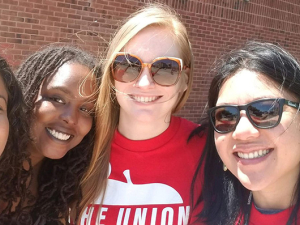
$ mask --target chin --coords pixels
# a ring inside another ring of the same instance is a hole
[[[239,179],[239,180],[244,187],[249,190],[254,191],[258,191],[262,190],[267,186],[265,182],[260,182],[262,181],[252,179],[248,179],[247,181]]]
[[[50,154],[45,154],[45,157],[51,159],[60,159],[64,157],[67,153],[69,151],[58,152],[54,153],[54,151],[51,151]]]

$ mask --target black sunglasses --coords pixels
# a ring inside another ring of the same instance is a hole
[[[299,103],[298,103],[281,98],[277,99],[265,99],[254,101],[245,105],[227,105],[217,106],[212,108],[208,110],[209,117],[215,131],[219,133],[228,133],[234,131],[240,119],[240,110],[245,110],[248,118],[254,127],[264,129],[272,128],[277,126],[280,122],[282,115],[283,109],[283,105],[287,105],[297,109],[299,109]]]

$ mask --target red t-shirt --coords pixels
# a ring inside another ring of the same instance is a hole
[[[171,122],[167,130],[158,136],[151,139],[138,141],[129,140],[116,131],[112,145],[110,163],[110,171],[106,193],[102,207],[99,211],[99,204],[102,198],[101,196],[96,200],[94,205],[90,205],[84,212],[79,224],[82,225],[110,225],[114,224],[121,225],[138,225],[145,224],[149,225],[160,224],[188,224],[190,209],[190,189],[193,176],[205,143],[205,137],[201,137],[196,136],[187,142],[188,137],[193,129],[195,129],[198,125],[179,117],[172,117]]]
[[[259,211],[255,208],[254,204],[252,203],[250,216],[249,225],[286,225],[287,222],[293,209],[293,207],[291,207],[287,209],[274,214],[264,214]],[[300,215],[298,212],[298,220],[299,220],[297,224],[300,224]],[[238,225],[239,224],[238,222],[234,225]]]
[[[253,203],[251,209],[249,225],[286,225],[292,211],[293,207],[290,208],[274,214],[263,214],[256,209],[254,205]],[[299,220],[298,222],[300,225],[300,215],[298,216]]]

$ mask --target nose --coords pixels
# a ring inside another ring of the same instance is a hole
[[[66,105],[63,110],[60,116],[60,119],[64,121],[66,123],[72,125],[76,125],[78,121],[78,110],[70,105]]]
[[[144,68],[141,72],[141,74],[136,81],[134,85],[137,87],[144,88],[150,88],[154,86],[154,82],[150,71],[148,67]]]
[[[260,133],[259,134],[259,129],[253,126],[253,125],[249,120],[244,110],[242,110],[240,114],[240,119],[232,135],[233,138],[237,140],[250,140],[250,139],[258,137]]]

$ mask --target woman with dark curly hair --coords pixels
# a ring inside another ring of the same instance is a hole
[[[10,213],[10,206],[14,200],[15,196],[19,196],[22,194],[22,190],[26,190],[26,178],[29,174],[28,171],[21,169],[24,162],[30,160],[24,146],[30,140],[26,134],[28,131],[28,125],[25,118],[24,103],[21,90],[17,80],[14,76],[13,73],[5,59],[0,56],[0,156],[0,202],[6,202],[8,207],[1,207],[0,224],[8,224],[7,217],[6,215]]]
[[[70,46],[50,46],[29,56],[19,68],[16,75],[22,85],[25,102],[28,108],[27,114],[30,124],[30,134],[31,140],[27,146],[27,150],[30,154],[30,174],[27,178],[29,190],[33,198],[28,195],[22,197],[17,206],[23,208],[21,215],[31,215],[25,224],[68,224],[69,208],[76,210],[77,203],[81,198],[80,180],[89,162],[93,147],[94,139],[94,119],[93,115],[95,96],[98,86],[96,77],[99,73],[96,69],[96,58],[76,47]]]

